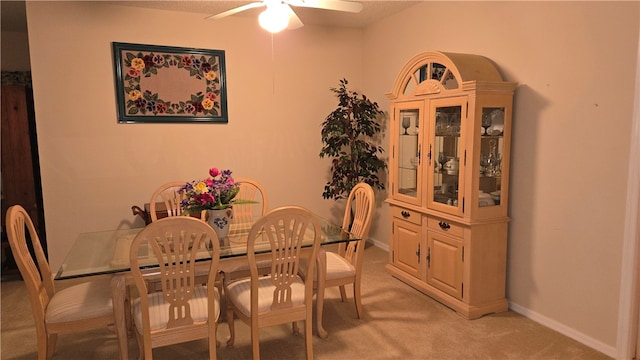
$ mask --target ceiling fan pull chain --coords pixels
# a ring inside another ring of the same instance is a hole
[[[272,93],[275,94],[275,58],[274,51],[275,53],[274,46],[274,33],[270,33],[271,37],[271,50],[272,54],[271,58],[272,62],[271,69],[272,67]]]

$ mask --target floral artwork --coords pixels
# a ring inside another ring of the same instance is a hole
[[[219,68],[216,57],[209,57],[201,56],[197,58],[193,55],[178,55],[150,53],[141,53],[125,52],[124,62],[128,70],[125,76],[125,86],[124,90],[128,96],[126,108],[128,114],[151,113],[155,115],[170,114],[207,114],[216,115],[220,114],[219,87]],[[159,93],[146,90],[142,94],[140,85],[141,77],[149,77],[155,75],[164,68],[175,67],[186,70],[192,76],[199,80],[206,79],[206,91],[190,94],[190,98],[173,103],[158,97]]]
[[[113,43],[119,116],[119,122],[157,122],[202,121],[227,122],[224,51],[214,50],[204,50],[159,46]]]

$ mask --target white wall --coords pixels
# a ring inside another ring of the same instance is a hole
[[[51,267],[57,269],[78,233],[141,225],[142,221],[132,215],[131,206],[146,203],[157,186],[168,181],[205,178],[210,167],[230,168],[237,177],[252,177],[262,182],[269,193],[270,207],[300,203],[326,216],[330,216],[335,203],[321,196],[328,174],[328,160],[320,160],[320,124],[338,103],[329,89],[345,76],[358,83],[361,72],[361,31],[353,30],[334,31],[310,26],[277,35],[272,46],[271,35],[259,28],[254,18],[232,17],[218,22],[206,21],[202,14],[172,12],[106,4],[99,2],[27,2],[28,24],[47,236]],[[226,50],[229,124],[117,124],[111,45],[112,41]]]
[[[586,343],[611,356],[615,355],[621,259],[633,100],[640,10],[638,2],[425,2],[370,27],[364,34],[365,91],[389,108],[383,93],[389,92],[399,70],[414,55],[422,51],[435,50],[485,55],[496,63],[506,80],[520,83],[515,98],[511,190],[507,296],[512,308]]]

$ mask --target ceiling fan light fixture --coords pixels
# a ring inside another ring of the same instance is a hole
[[[278,3],[268,4],[266,9],[260,14],[258,19],[261,27],[266,30],[272,33],[276,33],[281,31],[288,27],[289,19],[289,14],[287,10],[287,5],[280,2],[276,2]]]

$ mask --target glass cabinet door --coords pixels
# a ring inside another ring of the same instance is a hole
[[[480,153],[478,206],[481,207],[493,207],[501,204],[502,176],[503,178],[502,164],[502,160],[504,152],[504,143],[505,107],[482,107],[481,117],[480,144]]]
[[[431,159],[429,167],[432,178],[431,186],[429,188],[428,207],[452,214],[458,215],[462,214],[463,204],[463,187],[465,156],[464,149],[464,136],[466,125],[466,104],[456,99],[449,99],[441,101],[433,101],[430,110],[432,140],[430,146]]]
[[[418,205],[421,203],[421,186],[422,182],[421,165],[421,139],[420,126],[422,114],[421,108],[422,102],[401,104],[396,108],[396,120],[397,127],[394,132],[397,137],[396,161],[395,163],[397,167],[395,172],[397,177],[395,183],[398,189],[394,189],[395,197],[404,201]]]

